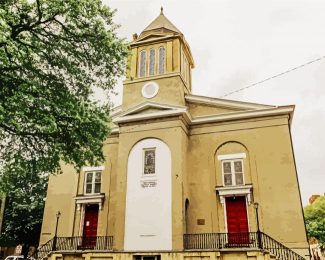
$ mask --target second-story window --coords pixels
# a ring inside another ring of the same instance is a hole
[[[101,172],[99,171],[93,171],[91,172],[86,172],[85,175],[85,194],[95,194],[100,193],[101,187]]]
[[[139,77],[144,77],[146,74],[146,51],[144,50],[143,49],[140,53],[139,68]]]
[[[224,184],[225,186],[242,185],[244,184],[243,171],[243,161],[241,160],[224,160],[226,161],[222,161],[223,178]]]
[[[159,60],[158,67],[158,73],[160,74],[164,74],[165,72],[165,49],[164,47],[160,47],[158,51]]]
[[[155,49],[150,49],[149,54],[149,76],[151,76],[155,75],[155,67],[156,63],[155,58]]]

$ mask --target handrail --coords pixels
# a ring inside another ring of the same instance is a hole
[[[51,252],[56,251],[65,251],[88,250],[105,250],[109,251],[113,249],[113,236],[99,236],[87,237],[77,236],[75,237],[55,237],[40,247],[31,257],[37,259],[42,259],[48,256]]]
[[[253,232],[249,232],[245,233],[230,233],[232,234],[224,233],[210,233],[188,234],[184,234],[184,249],[216,249],[231,248],[254,247],[258,248],[258,240],[257,233]]]
[[[199,250],[204,249],[217,250],[231,248],[253,248],[266,250],[273,254],[277,259],[282,260],[305,260],[304,258],[279,242],[262,232],[246,232],[244,233],[210,233],[188,234],[184,234],[184,249],[194,249]]]
[[[304,258],[284,245],[263,232],[261,232],[262,241],[263,245],[263,249],[264,249],[272,253],[278,259],[291,260],[305,260],[305,258]]]
[[[188,234],[184,234],[184,250],[192,249],[199,250],[205,249],[216,250],[231,248],[253,248],[265,250],[271,253],[279,260],[305,260],[303,257],[293,251],[292,250],[263,232],[248,232],[244,233],[210,233]],[[52,251],[65,251],[88,250],[107,250],[109,251],[113,249],[113,236],[84,237],[79,236],[77,237],[55,237],[40,247],[32,257],[36,259],[42,259],[48,256]]]
[[[30,259],[42,259],[48,255],[51,252],[53,243],[53,239],[51,239],[37,249],[31,256]]]

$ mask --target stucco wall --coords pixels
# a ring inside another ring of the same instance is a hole
[[[75,203],[74,198],[77,193],[78,175],[75,171],[72,166],[63,165],[62,169],[64,174],[53,175],[55,176],[50,176],[49,181],[45,206],[40,240],[40,244],[44,244],[49,240],[53,238],[55,232],[56,220],[56,215],[59,210],[61,214],[59,219],[58,228],[58,236],[72,236],[74,227],[74,214],[76,206]]]
[[[185,86],[180,76],[171,77],[168,74],[144,79],[140,81],[129,82],[124,84],[123,91],[123,97],[122,106],[124,111],[131,108],[146,101],[155,102],[172,105],[183,106],[185,105],[184,94],[185,91],[184,86]],[[142,87],[147,83],[153,81],[159,85],[159,90],[156,96],[150,99],[149,100],[142,96]]]
[[[188,154],[189,167],[190,205],[191,232],[225,232],[225,219],[224,209],[214,187],[222,185],[221,163],[216,159],[217,148],[228,142],[238,142],[247,148],[247,157],[244,167],[246,184],[253,184],[252,201],[259,203],[260,220],[261,230],[288,246],[294,248],[307,247],[306,238],[295,167],[290,140],[287,117],[280,117],[271,119],[246,121],[243,125],[241,122],[202,127],[198,127],[192,130],[189,145],[198,152]],[[250,231],[256,231],[256,218],[254,209],[252,204],[248,206]],[[203,218],[207,221],[205,225],[198,226],[195,222],[197,218]],[[224,152],[234,153],[245,152],[235,149],[231,152],[230,150]]]

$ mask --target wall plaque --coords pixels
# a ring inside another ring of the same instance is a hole
[[[197,225],[205,225],[205,219],[197,219]]]
[[[144,188],[156,187],[157,183],[157,180],[144,180],[146,181],[141,181],[141,187]]]

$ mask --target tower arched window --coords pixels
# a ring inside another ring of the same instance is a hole
[[[144,50],[143,49],[140,53],[139,69],[139,77],[144,77],[146,73],[146,51]]]
[[[160,47],[158,53],[159,56],[158,71],[159,74],[164,74],[165,72],[165,49],[164,47]]]
[[[150,49],[149,54],[149,76],[151,76],[155,75],[155,49]]]

